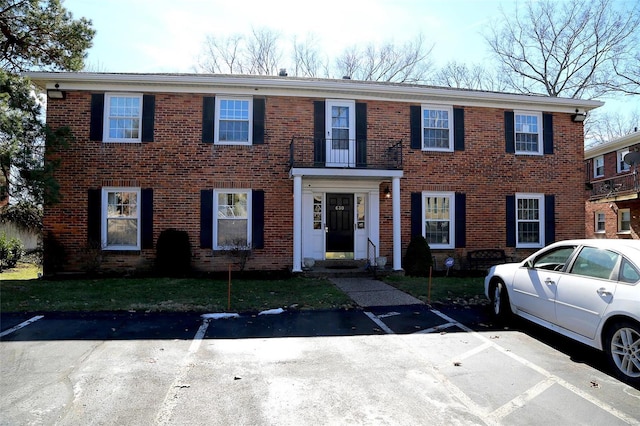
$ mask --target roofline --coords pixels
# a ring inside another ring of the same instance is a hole
[[[584,158],[587,159],[593,158],[610,152],[619,150],[636,144],[640,144],[640,131],[636,131],[630,134],[585,149]]]
[[[563,112],[567,113],[586,112],[604,105],[601,101],[562,98],[539,95],[525,95],[400,83],[378,82],[343,79],[320,79],[288,77],[205,74],[164,74],[57,72],[25,72],[25,76],[30,78],[35,84],[44,89],[54,89],[57,83],[60,90],[117,90],[155,92],[181,92],[245,94],[304,96],[350,98],[377,100],[392,100],[406,102],[439,102],[469,106],[487,106],[542,109],[551,112]]]

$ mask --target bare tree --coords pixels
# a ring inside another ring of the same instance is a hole
[[[349,47],[336,60],[336,71],[340,74],[359,80],[397,82],[425,82],[432,65],[429,56],[433,49],[433,45],[426,47],[423,36],[419,35],[414,40],[398,46],[391,42],[387,42],[380,47],[370,44],[361,49],[356,46]]]
[[[454,88],[478,90],[491,91],[502,91],[506,90],[507,86],[506,82],[500,78],[499,74],[479,64],[468,66],[462,62],[451,61],[435,73],[431,79],[431,83],[435,85]]]
[[[596,110],[590,113],[587,121],[585,121],[585,135],[587,135],[591,145],[596,144],[603,143],[611,140],[616,139],[636,131],[640,122],[640,110],[636,109],[622,113],[603,112]]]
[[[529,0],[524,14],[507,15],[503,10],[503,24],[497,26],[485,37],[491,49],[496,55],[511,88],[522,93],[542,93],[552,96],[561,96],[573,98],[592,98],[614,91],[618,91],[622,85],[614,67],[615,61],[626,61],[631,52],[637,52],[638,30],[640,23],[640,3],[628,2],[629,10],[621,10],[622,5],[611,0],[577,0],[562,2],[547,0],[535,1]],[[620,70],[625,68],[619,63]]]
[[[279,64],[281,60],[281,53],[279,46],[280,35],[276,32],[268,28],[252,29],[252,35],[247,41],[245,56],[249,74],[266,75],[273,75],[277,73]]]
[[[635,56],[632,56],[630,60],[614,60],[614,70],[616,74],[620,79],[621,85],[617,88],[619,91],[629,95],[640,95],[640,50],[637,50]]]
[[[328,77],[329,71],[328,60],[321,59],[321,52],[318,47],[318,41],[315,35],[311,34],[304,41],[300,42],[294,38],[293,43],[293,51],[294,75],[302,77],[319,77],[321,76]]]
[[[196,70],[201,72],[216,73],[227,73],[231,74],[244,72],[244,66],[241,55],[244,41],[244,37],[239,34],[235,34],[225,37],[217,37],[210,35],[207,36],[203,45],[202,52],[199,57]]]

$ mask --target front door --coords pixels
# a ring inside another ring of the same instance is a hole
[[[335,101],[327,101],[326,116],[327,141],[326,142],[326,161],[325,165],[328,167],[355,167],[355,101]]]
[[[354,250],[354,207],[353,202],[354,198],[354,194],[337,194],[327,194],[327,217],[326,240],[326,246],[327,258],[352,258]]]

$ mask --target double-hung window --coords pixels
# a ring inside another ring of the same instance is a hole
[[[453,111],[452,107],[432,105],[422,105],[422,149],[426,151],[454,151],[453,136]]]
[[[248,98],[225,97],[220,96],[216,97],[215,116],[215,143],[220,144],[227,144],[250,145],[252,142],[252,133],[253,111],[252,99]]]
[[[214,190],[214,211],[216,215],[214,219],[214,242],[216,249],[246,248],[251,246],[251,194],[251,190],[221,190]]]
[[[142,131],[142,112],[143,98],[142,94],[129,94],[107,93],[105,96],[105,108],[103,132],[103,141],[108,142],[140,142]]]
[[[452,192],[423,192],[422,197],[423,203],[423,234],[430,247],[436,249],[451,248],[455,248],[455,237],[454,233],[455,227],[455,194]]]
[[[102,189],[102,240],[104,249],[109,250],[140,250],[141,246],[140,206],[141,196],[140,188],[126,188],[106,187]]]
[[[515,154],[543,155],[542,126],[542,113],[520,112],[516,111],[514,114],[515,124]]]
[[[618,209],[618,233],[629,233],[631,230],[631,222],[630,209]]]
[[[606,228],[605,227],[605,213],[601,212],[596,212],[595,215],[595,232],[598,233],[605,233]]]
[[[516,202],[516,247],[527,248],[538,248],[544,246],[545,236],[544,238],[545,221],[544,214],[545,210],[544,205],[544,194],[517,193],[515,198]]]
[[[624,160],[625,156],[629,153],[629,148],[618,151],[617,152],[617,171],[618,173],[625,172],[630,170],[630,165],[625,162]]]
[[[604,176],[604,156],[600,156],[593,158],[594,176],[595,178]]]

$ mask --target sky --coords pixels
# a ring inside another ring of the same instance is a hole
[[[490,60],[490,54],[483,36],[501,19],[503,9],[508,15],[514,13],[517,5],[524,5],[524,0],[327,0],[320,1],[286,0],[63,0],[63,6],[77,18],[84,17],[91,20],[96,33],[86,61],[88,70],[104,72],[167,73],[194,73],[194,67],[207,35],[222,37],[232,34],[249,34],[252,29],[267,28],[279,32],[284,42],[294,39],[304,40],[311,34],[319,41],[323,52],[329,55],[337,55],[346,47],[371,43],[378,44],[391,41],[399,45],[423,34],[428,45],[434,44],[432,56],[436,66],[440,67],[451,61],[473,64]],[[606,108],[613,111],[630,107],[640,110],[640,97],[607,102]],[[614,0],[623,3],[636,0]]]

